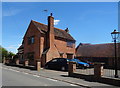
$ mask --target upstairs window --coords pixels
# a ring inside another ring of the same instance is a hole
[[[34,36],[30,36],[32,37],[28,37],[28,44],[34,44],[35,38],[34,40]]]
[[[72,41],[67,41],[67,47],[71,47],[72,48],[74,44],[74,42]]]
[[[34,41],[34,37],[31,37],[31,42],[33,45]]]
[[[28,44],[31,44],[31,40],[29,36],[28,39]]]

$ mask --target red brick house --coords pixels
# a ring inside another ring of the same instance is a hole
[[[76,51],[76,58],[78,58],[82,60],[86,60],[94,62],[102,62],[106,64],[108,66],[114,66],[114,55],[115,57],[114,51],[115,53],[114,48],[114,43],[99,44],[83,44],[81,43],[77,46]],[[118,67],[120,70],[120,53],[118,47],[120,47],[120,43],[117,43],[117,51],[118,63]]]
[[[21,51],[22,48],[22,53],[18,55],[20,56],[23,55],[24,60],[28,58],[31,65],[35,65],[35,61],[38,60],[40,60],[43,67],[45,64],[45,63],[54,58],[60,57],[67,58],[73,58],[75,54],[75,39],[69,34],[69,30],[68,29],[64,30],[60,29],[54,27],[54,17],[50,16],[48,16],[48,25],[43,24],[32,20],[29,25],[29,26],[25,34],[23,39],[23,43],[21,47],[17,49],[19,50],[17,51]]]

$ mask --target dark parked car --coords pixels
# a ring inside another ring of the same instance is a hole
[[[56,58],[54,59],[53,59],[45,64],[45,68],[51,69],[62,70],[64,71],[68,69],[68,63],[70,60],[66,58]]]
[[[85,68],[89,67],[89,64],[84,62],[82,62],[78,59],[74,59],[60,58],[56,58],[54,59],[53,59],[45,64],[45,68],[50,69],[61,70],[66,71],[64,70],[68,70],[68,62],[71,61],[76,62],[78,68]]]

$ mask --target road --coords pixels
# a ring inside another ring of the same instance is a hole
[[[2,70],[2,86],[75,86],[73,87],[77,88],[77,85],[72,84],[56,80],[48,78],[38,76],[38,75],[31,74],[23,72],[21,72],[16,70],[4,68]],[[82,87],[78,86],[80,87],[78,88],[84,88]]]

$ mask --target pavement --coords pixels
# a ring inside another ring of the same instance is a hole
[[[3,70],[4,69],[8,69],[11,70],[9,69],[21,72],[24,72],[25,74],[29,74],[44,78],[51,79],[52,80],[56,80],[60,82],[71,84],[71,86],[74,85],[81,87],[92,88],[120,88],[120,87],[115,86],[101,83],[91,81],[87,81],[83,79],[71,77],[68,76],[68,72],[59,71],[44,69],[42,69],[39,71],[27,69],[13,66],[10,66],[2,65]]]

